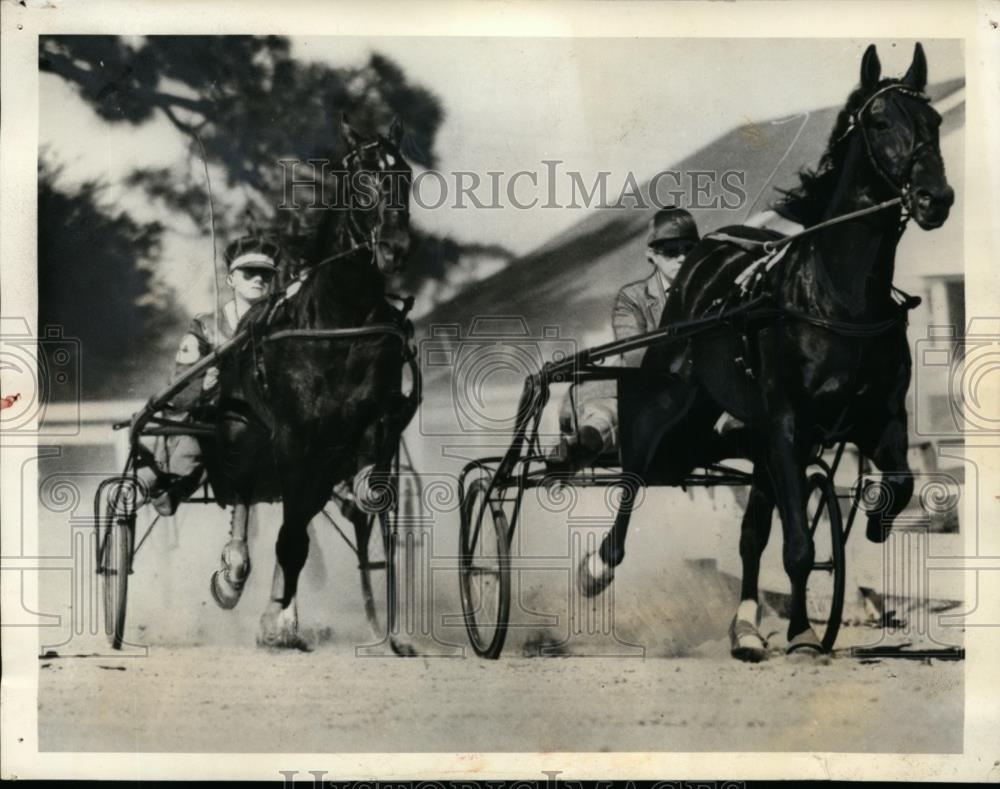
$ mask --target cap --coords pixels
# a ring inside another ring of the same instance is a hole
[[[689,212],[681,208],[666,208],[658,211],[650,221],[647,241],[647,245],[666,240],[688,240],[696,242],[700,239],[696,223]]]
[[[260,268],[278,271],[277,261],[280,254],[280,249],[277,244],[265,238],[258,236],[244,236],[230,243],[225,249],[224,256],[229,272],[244,268]]]

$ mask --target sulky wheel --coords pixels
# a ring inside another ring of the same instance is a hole
[[[98,573],[102,576],[105,632],[113,649],[122,648],[126,614],[128,582],[131,569],[134,544],[136,519],[134,493],[127,488],[132,484],[130,480],[119,486],[112,486],[107,503],[98,557]]]
[[[510,593],[509,524],[496,490],[488,500],[489,478],[480,478],[475,481],[465,493],[461,505],[460,556],[460,591],[466,629],[473,648],[479,656],[492,659],[499,657],[506,637],[510,611]]]
[[[371,574],[373,570],[385,569],[385,562],[371,559],[371,535],[376,527],[376,515],[364,513],[359,510],[355,510],[350,513],[350,518],[355,529],[359,574],[366,617],[376,637],[380,635],[380,626],[372,583]]]
[[[819,633],[824,651],[831,652],[841,625],[845,590],[845,551],[840,504],[832,481],[826,472],[814,472],[807,479],[807,515],[815,551],[813,568],[809,577],[807,591],[808,616],[816,629],[823,628]]]

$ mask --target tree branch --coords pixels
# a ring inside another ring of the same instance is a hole
[[[78,66],[67,56],[47,50],[40,53],[38,70],[55,74],[82,87],[95,96],[118,80],[110,80],[96,72],[88,71]],[[159,108],[178,107],[199,113],[207,119],[211,117],[212,103],[203,100],[193,99],[163,91],[154,90],[135,84],[121,86],[124,91],[132,93]]]

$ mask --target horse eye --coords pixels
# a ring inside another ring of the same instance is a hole
[[[891,121],[883,115],[875,115],[872,119],[872,126],[875,131],[885,131],[892,127]]]

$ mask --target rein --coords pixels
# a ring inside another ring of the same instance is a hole
[[[663,342],[689,338],[701,333],[716,329],[738,318],[745,322],[765,320],[771,322],[787,318],[807,323],[845,336],[861,338],[878,336],[887,332],[906,318],[906,312],[919,304],[921,300],[898,291],[903,299],[898,315],[882,321],[863,323],[850,322],[816,317],[800,311],[785,307],[767,306],[768,296],[759,296],[746,303],[716,314],[675,322],[646,333],[583,350],[575,355],[557,363],[549,362],[543,367],[543,373],[550,381],[585,366],[600,363],[606,359],[631,351],[645,349]]]
[[[904,228],[909,219],[909,213],[906,209],[905,200],[909,193],[910,186],[908,181],[901,186],[897,185],[878,163],[871,149],[871,145],[862,120],[863,113],[876,98],[883,94],[893,91],[898,91],[923,101],[931,101],[928,96],[899,83],[893,83],[878,90],[868,97],[858,109],[850,114],[848,126],[833,145],[838,145],[857,129],[861,132],[869,162],[876,172],[897,194],[895,198],[824,221],[798,232],[773,241],[758,241],[751,239],[731,239],[743,245],[760,245],[766,254],[771,254],[797,239],[838,224],[849,221],[899,205],[903,208],[902,227]],[[729,239],[725,234],[716,234],[718,238]]]
[[[349,249],[343,251],[327,257],[307,268],[297,276],[297,280],[305,281],[312,273],[323,266],[367,248],[374,252],[374,245],[369,242],[356,244]]]
[[[902,204],[904,198],[900,196],[877,204],[826,220],[796,233],[789,235],[777,240],[769,241],[758,241],[751,239],[740,239],[740,243],[759,244],[766,254],[771,254],[795,240],[835,225]],[[904,222],[909,220],[908,215],[904,217]]]
[[[410,333],[395,324],[385,323],[374,323],[358,327],[353,327],[338,329],[294,329],[280,330],[267,335],[262,338],[262,342],[270,342],[289,338],[335,340],[356,338],[373,335],[392,335],[405,342],[410,339]]]

